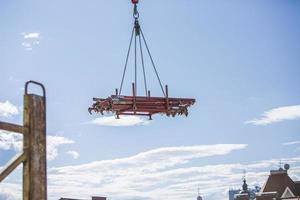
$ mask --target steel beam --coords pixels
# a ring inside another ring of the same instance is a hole
[[[96,101],[92,106],[87,109],[90,113],[94,112],[104,114],[104,112],[111,112],[116,114],[117,118],[121,115],[138,115],[149,116],[152,120],[151,116],[158,113],[165,114],[169,116],[183,115],[188,116],[188,108],[195,103],[195,99],[189,98],[175,98],[169,97],[168,88],[166,85],[165,97],[151,97],[150,94],[147,96],[136,96],[135,86],[133,83],[132,88],[133,92],[133,96],[122,96],[112,95],[106,99],[100,98],[95,98],[92,100]]]
[[[24,153],[20,153],[22,154],[18,155],[11,160],[6,166],[1,169],[0,174],[0,182],[1,182],[15,169],[16,169],[17,166],[26,160],[26,155]]]
[[[0,120],[0,129],[11,132],[22,133],[24,133],[24,127],[19,125],[9,123],[5,122],[1,122]]]
[[[28,81],[25,85],[24,105],[23,122],[24,126],[4,122],[0,122],[0,130],[2,129],[11,132],[23,133],[23,153],[15,158],[5,167],[0,171],[0,182],[6,178],[19,164],[23,163],[23,200],[47,200],[47,181],[46,138],[46,94],[44,86],[40,83],[33,81]],[[28,94],[28,86],[30,83],[38,85],[42,88],[43,96]]]
[[[23,152],[27,155],[28,159],[23,163],[23,200],[47,200],[47,182],[46,159],[46,109],[45,96],[40,96],[32,94],[27,94],[27,88],[24,97],[24,125],[27,129],[26,130],[27,134],[23,141]]]

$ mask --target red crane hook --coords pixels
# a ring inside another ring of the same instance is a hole
[[[139,0],[132,0],[130,1],[134,4],[138,4],[139,2]]]

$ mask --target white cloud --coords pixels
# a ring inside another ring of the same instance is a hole
[[[263,113],[261,118],[246,121],[246,123],[257,125],[265,125],[286,120],[292,120],[299,119],[300,117],[300,105],[295,105],[291,106],[288,106],[276,108],[273,109],[265,112]]]
[[[65,153],[70,154],[68,155],[72,156],[73,159],[78,159],[80,155],[79,154],[77,151],[69,151]]]
[[[300,144],[300,141],[293,141],[289,142],[286,142],[281,145],[286,145],[284,146],[289,145],[295,145]]]
[[[120,119],[116,119],[115,116],[110,116],[108,117],[102,117],[94,119],[91,123],[94,124],[102,126],[116,126],[114,127],[123,126],[130,126],[145,125],[149,124],[149,120],[141,117],[135,116],[120,116]]]
[[[21,134],[4,131],[0,130],[0,150],[16,150],[14,151],[19,152],[22,150],[23,146],[23,137]],[[64,137],[58,136],[47,136],[47,159],[50,161],[55,159],[58,155],[58,148],[63,145],[76,143],[74,141]]]
[[[290,145],[296,146],[295,149],[296,152],[300,151],[300,147],[299,144],[300,146],[300,141],[292,141],[288,142],[282,143],[282,145],[287,146],[292,146]]]
[[[48,188],[49,200],[56,200],[63,196],[84,199],[94,195],[107,196],[115,200],[163,200],[167,199],[178,200],[185,200],[196,199],[198,185],[201,189],[201,192],[206,200],[228,200],[227,192],[229,187],[240,188],[242,184],[241,178],[245,168],[247,172],[247,182],[251,187],[257,184],[262,185],[267,178],[270,169],[277,169],[278,161],[287,162],[292,166],[288,174],[295,180],[300,180],[300,157],[281,159],[264,160],[247,163],[231,163],[225,164],[203,165],[202,159],[206,157],[222,155],[222,159],[228,154],[234,151],[246,148],[245,144],[219,144],[217,145],[170,147],[155,149],[137,154],[133,156],[116,159],[98,161],[80,165],[51,168],[48,171]],[[0,192],[9,186],[1,185]],[[21,192],[15,189],[15,195]]]
[[[33,47],[39,45],[41,37],[39,32],[31,32],[29,33],[22,33],[23,37],[23,40],[22,45],[25,49],[26,50],[30,51],[33,50]]]
[[[33,32],[29,33],[24,33],[23,35],[24,39],[39,39],[40,37],[40,33],[36,32]]]
[[[23,138],[22,134],[9,132],[1,130],[0,131],[0,150],[7,150],[12,149],[16,151],[21,151],[22,147],[23,140],[21,139]]]
[[[47,159],[50,160],[54,160],[58,155],[58,147],[62,145],[71,144],[75,143],[74,141],[64,137],[58,136],[47,136]]]
[[[231,153],[232,151],[244,149],[248,145],[242,144],[218,144],[216,145],[193,146],[171,147],[159,148],[140,153],[130,157],[92,162],[87,164],[82,165],[53,168],[49,170],[49,190],[51,195],[50,199],[56,199],[60,196],[70,196],[73,190],[77,192],[74,198],[84,198],[91,195],[107,195],[117,200],[122,199],[176,199],[174,200],[194,198],[192,191],[196,190],[197,185],[203,178],[203,184],[207,184],[205,191],[214,190],[219,188],[208,188],[214,183],[219,182],[211,177],[223,177],[231,171],[222,166],[199,166],[195,163],[190,167],[191,163],[196,162],[200,159],[205,157],[225,155]],[[226,190],[227,186],[222,185],[222,189]]]
[[[21,194],[22,190],[20,189],[22,188],[19,184],[13,183],[0,183],[0,200],[20,200],[22,199]]]
[[[4,102],[0,102],[0,117],[9,117],[13,115],[18,115],[19,113],[19,112],[16,106],[9,102],[10,101],[6,101]]]
[[[229,187],[240,188],[242,184],[241,179],[243,175],[243,170],[247,168],[247,178],[249,186],[258,185],[262,185],[268,176],[270,169],[279,162],[276,160],[267,160],[250,163],[241,164],[237,163],[229,164],[205,165],[192,163],[201,158],[194,158],[186,161],[189,163],[182,163],[179,158],[179,162],[172,166],[152,169],[152,162],[164,165],[168,160],[156,158],[154,161],[151,157],[146,163],[144,159],[133,161],[131,157],[121,159],[123,163],[117,162],[114,160],[109,160],[89,163],[84,165],[53,168],[49,171],[49,187],[50,199],[56,199],[60,196],[70,196],[73,191],[77,191],[73,198],[84,198],[93,195],[101,195],[108,196],[116,200],[130,199],[161,200],[165,199],[184,200],[195,199],[197,186],[199,185],[202,193],[207,200],[215,200],[213,199],[223,200],[228,199],[227,192]],[[297,180],[299,180],[300,167],[294,167],[289,173]],[[290,163],[300,165],[300,158],[288,159]],[[174,156],[176,161],[176,157],[171,153],[170,157]]]

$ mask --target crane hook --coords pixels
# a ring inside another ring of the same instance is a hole
[[[140,0],[132,0],[132,2],[134,5],[133,17],[134,17],[136,21],[139,17],[139,13],[137,9],[137,5],[139,1]]]

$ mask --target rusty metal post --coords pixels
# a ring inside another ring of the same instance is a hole
[[[25,130],[23,144],[23,151],[27,158],[23,163],[23,200],[47,200],[47,178],[46,155],[46,104],[45,89],[43,85],[39,83],[32,81],[28,81],[25,86],[24,105],[24,124]],[[43,96],[32,94],[28,94],[28,86],[30,83],[38,85],[43,89]]]
[[[168,85],[165,86],[166,102],[166,106],[168,112],[169,110],[169,98]]]
[[[137,90],[136,92],[136,87],[135,83],[132,83],[133,98],[133,110],[136,110],[137,109],[136,104],[136,96]]]

